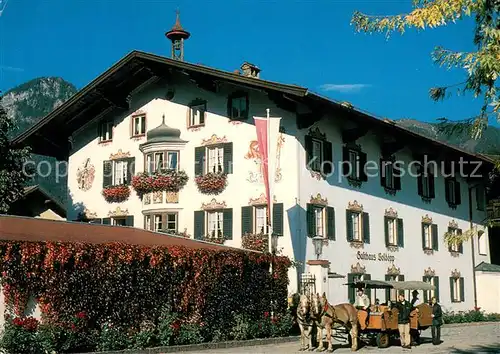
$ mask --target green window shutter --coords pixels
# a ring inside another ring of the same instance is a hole
[[[460,299],[463,303],[465,300],[465,289],[464,278],[462,277],[459,278],[460,284],[459,283],[460,289]]]
[[[107,187],[112,185],[112,161],[103,161],[103,188]]]
[[[439,277],[437,276],[434,277],[435,294],[435,295],[437,302],[440,302],[440,294],[439,287],[440,289],[439,282]]]
[[[323,161],[321,162],[325,162],[323,165],[323,173],[326,175],[332,173],[333,152],[332,143],[327,141],[323,141]]]
[[[203,175],[204,171],[205,157],[205,151],[206,151],[205,147],[196,147],[195,150],[195,159],[194,166],[195,176],[202,175]]]
[[[315,236],[316,228],[314,214],[314,207],[313,205],[308,203],[307,206],[306,216],[307,220],[307,236],[311,238]]]
[[[429,173],[429,189],[430,193],[429,197],[431,198],[435,198],[435,178],[433,174],[431,173]]]
[[[347,275],[348,289],[348,295],[349,303],[353,304],[355,301],[355,288],[350,286],[354,281],[354,274],[350,273],[347,274]]]
[[[273,204],[273,232],[279,236],[283,236],[284,234],[284,210],[283,203],[275,203],[277,204]]]
[[[203,239],[205,232],[205,212],[203,211],[195,211],[194,214],[194,239],[201,240]]]
[[[305,135],[305,143],[306,161],[306,166],[308,166],[313,157],[313,148],[312,137],[309,135]]]
[[[380,182],[382,187],[386,187],[386,167],[387,161],[382,158],[380,158],[380,165],[379,163],[380,169]]]
[[[397,190],[401,190],[401,174],[402,174],[401,170],[398,166],[397,164],[395,165],[393,165],[393,171],[394,185],[394,189]]]
[[[419,196],[423,196],[423,166],[421,165],[416,169],[418,169],[417,184],[417,188],[418,194]]]
[[[134,224],[134,216],[130,215],[126,217],[126,226],[132,226],[133,228]]]
[[[451,197],[449,191],[449,187],[448,187],[451,182],[452,184],[452,180],[450,178],[446,178],[444,179],[445,189],[445,199],[447,203],[450,203],[451,199]]]
[[[385,216],[384,217],[384,226],[385,244],[387,246],[389,246],[389,232],[388,227],[389,217]]]
[[[367,212],[363,212],[362,215],[362,221],[363,235],[363,239],[364,243],[369,244],[370,244],[370,230],[369,215]]]
[[[439,243],[438,232],[438,228],[437,224],[432,224],[431,226],[432,244],[432,249],[436,251],[440,250],[439,249]]]
[[[232,208],[227,208],[229,209],[223,209],[223,230],[224,238],[227,240],[232,240],[233,238],[233,212]]]
[[[246,234],[252,234],[253,232],[253,206],[245,206],[241,208],[241,225],[242,229],[241,230],[242,236]]]
[[[351,173],[352,173],[350,164],[349,163],[349,148],[348,148],[344,146],[342,150],[343,157],[342,158],[343,161],[342,166],[342,172],[345,178],[346,177],[350,177]]]
[[[458,249],[459,253],[463,254],[463,242],[460,242],[458,245]],[[458,234],[462,235],[462,231],[463,233],[462,229],[458,229]]]
[[[452,252],[452,245],[450,242],[448,245],[448,251],[451,252]],[[447,232],[450,233],[451,233],[453,229],[449,227],[448,226]]]
[[[455,201],[456,205],[460,205],[461,203],[461,190],[460,183],[457,181],[455,181]]]
[[[228,174],[232,174],[233,172],[233,144],[234,143],[230,142],[229,143],[225,143],[223,146],[223,157],[224,173]]]
[[[421,224],[422,228],[422,249],[425,249],[426,245],[425,244],[425,224],[423,223]]]
[[[102,220],[102,224],[109,225],[111,225],[111,218],[103,218]]]
[[[127,179],[125,184],[126,184],[130,185],[132,181],[132,177],[134,176],[135,172],[135,157],[125,159],[127,160]]]
[[[428,293],[429,295],[428,291],[423,291],[423,301],[424,303],[428,303],[430,299],[428,299]],[[422,280],[423,282],[427,282],[429,278],[430,277],[424,276],[423,276]]]
[[[386,302],[390,301],[390,289],[386,288],[385,291],[385,302],[388,303]],[[385,281],[390,281],[391,279],[391,275],[386,274],[385,277]]]
[[[335,226],[335,211],[333,207],[326,207],[327,230],[327,236],[329,240],[334,240],[336,239]]]
[[[450,292],[451,302],[455,302],[454,297],[455,299],[454,292],[454,278],[450,277],[449,279],[450,287]]]
[[[370,301],[370,305],[372,302],[372,290],[370,289],[365,289],[365,294],[369,297]],[[371,274],[363,274],[362,279],[365,280],[371,280]]]
[[[353,230],[352,215],[352,211],[348,210],[346,210],[346,233],[348,243],[353,241]]]
[[[404,246],[404,228],[403,219],[399,218],[396,220],[397,224],[397,243],[398,247],[403,248]]]
[[[365,169],[367,162],[367,154],[363,152],[361,152],[359,153],[359,157],[360,167],[359,165],[360,171],[360,180],[365,182],[369,180],[368,179],[367,174]]]

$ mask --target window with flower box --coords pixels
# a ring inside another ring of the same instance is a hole
[[[145,168],[148,173],[151,173],[168,170],[173,170],[177,171],[179,168],[179,151],[158,151],[156,152],[152,152],[145,155],[146,159],[145,158],[146,164]]]
[[[105,119],[107,120],[103,120],[98,123],[98,132],[99,142],[101,143],[108,142],[112,141],[113,137],[113,130],[114,124],[113,120],[111,120]]]
[[[195,175],[197,176],[209,173],[221,173],[230,174],[232,173],[233,153],[233,142],[226,143],[197,147],[195,149]]]
[[[244,206],[241,210],[241,215],[242,235],[249,234],[268,234],[268,218],[267,205],[254,205],[252,206]],[[273,220],[273,232],[279,236],[283,236],[283,224],[284,220],[283,207],[283,203],[274,203],[272,208]]]
[[[231,240],[233,236],[233,212],[231,208],[224,209],[204,210],[194,211],[194,239],[202,240],[207,236],[214,238],[223,238],[227,240]]]
[[[146,117],[145,113],[140,115],[136,115],[131,117],[131,136],[133,137],[137,137],[144,136],[146,132]]]
[[[135,170],[135,158],[126,158],[122,159],[110,160],[103,161],[103,188],[107,187],[119,185],[127,185],[130,183]]]
[[[146,214],[144,218],[144,229],[157,232],[174,233],[178,232],[178,212],[161,212],[159,213]]]

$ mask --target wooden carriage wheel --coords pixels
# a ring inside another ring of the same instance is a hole
[[[389,345],[390,340],[390,336],[388,333],[384,332],[379,332],[376,337],[376,343],[379,348],[387,348]]]

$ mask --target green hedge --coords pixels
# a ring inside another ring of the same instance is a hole
[[[496,322],[500,321],[500,314],[496,313],[491,313],[487,314],[483,311],[475,310],[471,310],[469,311],[464,311],[454,312],[452,311],[443,313],[443,319],[445,324],[460,323],[485,322]]]

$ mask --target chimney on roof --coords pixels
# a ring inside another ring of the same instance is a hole
[[[259,78],[261,69],[256,66],[256,65],[246,62],[244,62],[240,67],[242,71],[242,75],[248,77]]]

